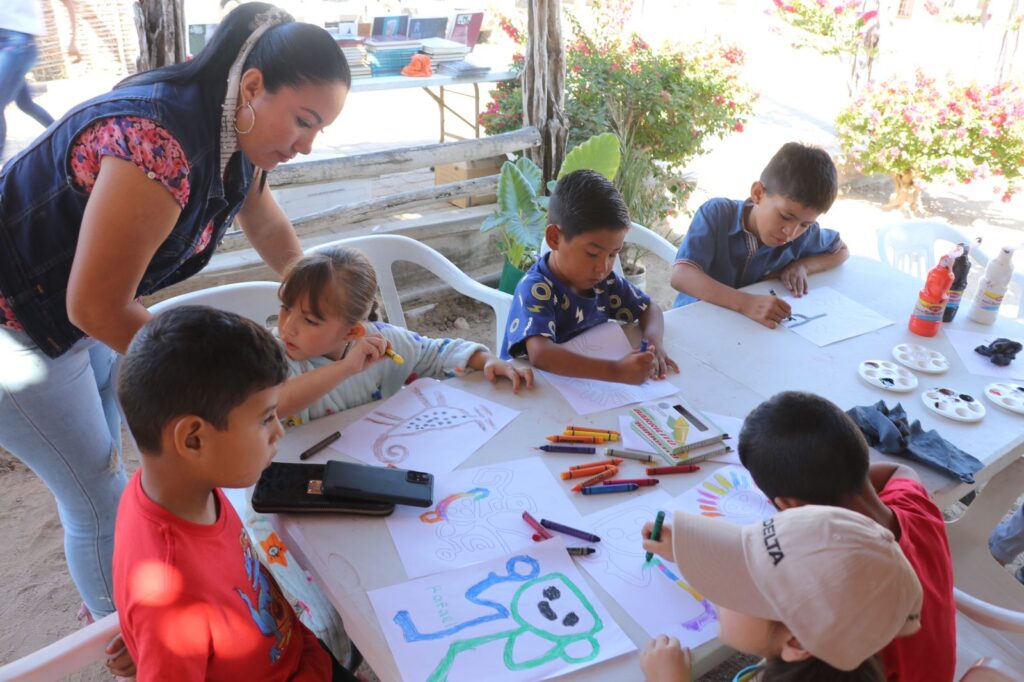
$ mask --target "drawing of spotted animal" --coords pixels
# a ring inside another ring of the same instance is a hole
[[[434,394],[433,403],[416,385],[405,389],[413,392],[424,408],[409,417],[404,417],[380,411],[376,411],[367,418],[370,422],[390,427],[378,436],[372,447],[375,458],[384,463],[399,463],[408,458],[409,450],[404,444],[392,442],[394,439],[414,437],[427,432],[457,428],[471,423],[476,425],[485,432],[496,428],[489,409],[485,406],[478,406],[472,411],[459,407],[448,406],[443,394],[439,393]]]

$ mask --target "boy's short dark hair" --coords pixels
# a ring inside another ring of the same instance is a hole
[[[782,146],[779,151],[775,154],[761,173],[760,180],[769,194],[780,195],[823,213],[827,212],[835,201],[838,190],[838,177],[835,165],[828,153],[821,148],[808,146],[793,141]]]
[[[805,392],[790,391],[777,394],[755,408],[747,417],[740,432],[738,449],[741,462],[750,472],[757,486],[771,499],[778,497],[793,497],[812,504],[841,506],[848,497],[861,489],[867,479],[869,463],[868,445],[856,424],[836,405],[822,397]]]
[[[287,375],[287,365],[279,344],[269,332],[254,322],[235,314],[203,306],[182,306],[159,314],[144,325],[134,337],[120,366],[118,384],[118,396],[129,427],[140,450],[148,454],[159,454],[161,446],[161,433],[166,424],[176,417],[187,414],[198,415],[220,430],[227,428],[229,413],[254,393],[282,383]]]
[[[557,225],[569,241],[579,234],[600,229],[628,229],[631,224],[628,209],[622,195],[612,182],[599,173],[584,169],[571,172],[559,180],[550,199],[548,210],[548,223]]]

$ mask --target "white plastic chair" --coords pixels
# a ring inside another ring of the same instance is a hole
[[[928,272],[937,262],[935,251],[937,242],[949,242],[950,248],[960,243],[972,243],[972,240],[956,228],[943,221],[919,219],[899,222],[885,226],[878,232],[877,239],[879,257],[880,261],[903,272],[924,280]],[[971,258],[983,266],[987,264],[989,258],[976,245],[972,245]]]
[[[279,310],[279,301],[277,294],[279,283],[266,281],[256,281],[222,285],[186,293],[157,303],[149,307],[150,312],[154,314],[185,305],[203,305],[235,313],[252,320],[264,326],[271,326]]]
[[[987,543],[989,535],[1024,489],[1024,459],[1018,458],[1015,462],[988,482],[962,516],[946,526],[954,567],[955,582],[954,595],[958,616],[958,657],[962,663],[976,660],[979,655],[994,656],[1019,672],[1024,680],[1024,587],[991,556]]]
[[[87,666],[106,659],[105,647],[119,631],[118,615],[113,613],[57,641],[21,658],[0,667],[0,682],[47,682],[62,679]]]
[[[358,249],[367,255],[374,267],[387,321],[397,326],[406,326],[393,272],[394,265],[399,262],[408,262],[425,268],[460,293],[490,306],[494,310],[496,327],[494,352],[499,350],[503,340],[512,299],[510,295],[473,280],[442,254],[427,245],[408,237],[399,235],[371,235],[343,239],[314,247],[307,252],[312,253],[330,247],[345,246]]]

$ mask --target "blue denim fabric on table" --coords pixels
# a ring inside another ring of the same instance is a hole
[[[925,464],[967,483],[974,483],[973,473],[983,468],[982,462],[944,439],[934,430],[925,432],[917,419],[911,422],[901,404],[889,409],[883,400],[873,405],[855,407],[847,412],[863,433],[869,444],[884,453],[899,456]]]

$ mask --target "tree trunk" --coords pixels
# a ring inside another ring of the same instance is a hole
[[[536,127],[541,133],[541,145],[528,151],[529,156],[542,169],[544,183],[555,178],[564,158],[568,132],[564,111],[565,69],[565,58],[561,25],[561,0],[530,0],[528,14],[528,40],[522,87],[524,115],[524,125]]]
[[[186,59],[186,43],[187,37],[184,19],[183,0],[137,0],[133,5],[134,16],[140,44],[140,52],[137,62],[137,68],[139,72],[181,62]]]

